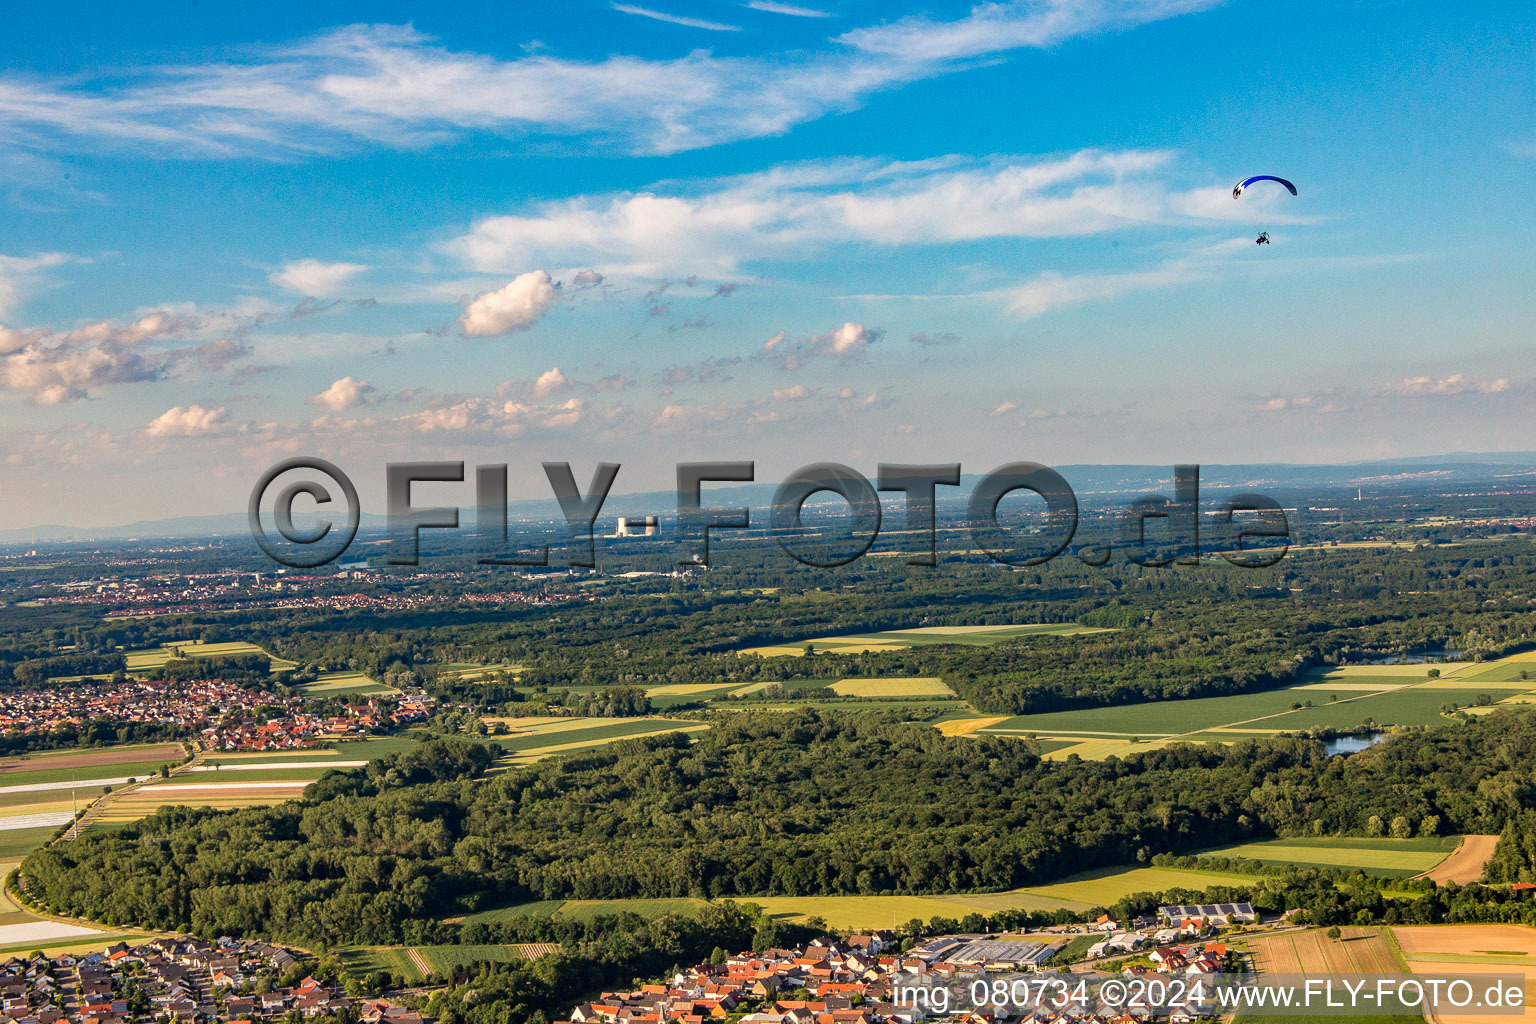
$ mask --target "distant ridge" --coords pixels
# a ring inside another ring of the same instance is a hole
[[[1270,489],[1280,491],[1368,488],[1383,492],[1430,484],[1473,485],[1505,482],[1536,485],[1536,451],[1484,453],[1466,452],[1329,464],[1266,463],[1201,465],[1201,490],[1207,493]],[[222,513],[137,521],[129,524],[80,527],[52,524],[0,530],[0,544],[11,544],[235,537],[250,537],[244,513]],[[1086,500],[1144,493],[1171,486],[1172,466],[1132,464],[1081,464],[1054,466]],[[669,490],[610,495],[602,510],[605,521],[615,516],[670,515],[676,508],[675,494]],[[709,503],[763,508],[771,504],[776,484],[756,483],[707,489]],[[509,516],[528,521],[556,520],[561,514],[553,499],[509,501]],[[940,488],[941,499],[965,494],[982,473],[965,473],[959,489]],[[382,514],[365,511],[360,522],[364,530],[382,529],[387,522]],[[473,521],[473,511],[464,509],[465,524]],[[873,475],[873,467],[859,467]]]

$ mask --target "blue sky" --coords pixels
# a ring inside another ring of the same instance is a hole
[[[751,457],[766,480],[807,462],[959,461],[971,472],[1021,457],[1049,463],[1314,461],[1534,447],[1529,410],[1536,376],[1530,279],[1536,154],[1536,48],[1526,5],[1069,0],[984,4],[581,2],[566,4],[311,4],[288,11],[198,4],[11,11],[0,83],[0,428],[7,454],[0,524],[91,524],[237,508],[260,470],[285,454],[327,455],[351,471],[374,506],[388,459],[509,461],[514,485],[541,491],[540,459],[624,462],[619,491],[667,486],[677,460]],[[1294,179],[1300,196],[1259,188],[1234,203],[1232,182],[1265,171]]]

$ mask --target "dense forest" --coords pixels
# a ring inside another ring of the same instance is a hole
[[[1499,832],[1536,803],[1536,713],[1508,712],[1483,717],[1459,729],[1412,732],[1357,756],[1329,759],[1317,742],[1301,739],[1247,741],[1229,747],[1178,745],[1122,759],[1043,763],[1023,744],[1004,739],[958,741],[872,714],[825,717],[808,713],[733,715],[692,744],[681,734],[638,740],[476,779],[491,753],[479,745],[441,739],[351,772],[333,772],[310,786],[302,802],[235,812],[168,810],[118,834],[99,834],[33,854],[23,869],[33,896],[61,913],[158,928],[263,935],[304,943],[423,942],[446,915],[496,904],[540,899],[997,890],[1033,884],[1075,872],[1274,834],[1367,834],[1377,820],[1407,819],[1413,831]]]
[[[214,613],[81,621],[77,610],[0,609],[0,685],[121,669],[123,652],[172,640],[248,640],[299,664],[292,680],[312,679],[321,670],[357,670],[378,678],[406,678],[444,699],[498,711],[560,703],[564,689],[618,689],[683,683],[746,684],[907,675],[940,677],[984,714],[1011,714],[1261,690],[1285,685],[1311,666],[1369,661],[1408,651],[1452,650],[1469,659],[1492,657],[1536,645],[1536,611],[1530,599],[1536,552],[1518,540],[1490,540],[1454,548],[1331,549],[1294,552],[1275,568],[1247,572],[1226,566],[1088,568],[1069,558],[1019,571],[955,556],[931,570],[908,567],[893,559],[868,559],[844,570],[772,568],[770,559],[679,577],[642,578],[591,590],[595,599],[556,605],[445,606],[396,612],[299,608],[273,614],[235,609]],[[825,636],[927,626],[1035,623],[1076,622],[1112,631],[1071,637],[1034,636],[985,647],[956,643],[798,658],[762,658],[738,653],[755,645],[799,644]],[[383,573],[356,585],[360,593],[461,592],[508,586],[534,593],[580,593],[581,581],[464,572],[440,579]],[[517,665],[516,680],[470,681],[440,667],[452,663]],[[641,702],[603,700],[604,713],[641,713]],[[234,673],[260,673],[255,663],[227,666]]]

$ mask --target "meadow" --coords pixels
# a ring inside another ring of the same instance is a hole
[[[817,917],[834,929],[851,929],[900,926],[915,918],[927,921],[936,916],[957,919],[971,913],[990,914],[1005,910],[1070,910],[1078,912],[1112,904],[1127,894],[1178,888],[1198,890],[1221,885],[1253,885],[1253,877],[1220,872],[1163,868],[1122,867],[1081,874],[1053,884],[1000,892],[835,896],[746,896],[733,898],[738,904],[755,904],[771,917],[800,923]],[[537,901],[475,912],[462,919],[494,921],[529,915],[555,915],[585,920],[606,913],[632,912],[648,918],[670,913],[690,914],[705,902],[694,898],[657,899]]]
[[[1460,836],[1400,839],[1339,837],[1313,837],[1269,840],[1201,851],[1200,856],[1235,858],[1272,865],[1285,864],[1308,867],[1335,867],[1358,868],[1370,874],[1388,877],[1409,877],[1430,871],[1448,858],[1460,845]]]
[[[571,753],[598,748],[619,740],[651,736],[680,731],[691,733],[709,729],[708,723],[652,717],[616,719],[604,718],[526,718],[486,720],[500,722],[512,730],[511,734],[491,738],[509,751],[497,762],[500,767],[529,764],[555,754]]]
[[[1015,716],[965,731],[977,735],[1033,735],[1044,741],[1072,741],[1049,752],[1050,758],[1123,756],[1178,740],[1197,742],[1231,742],[1247,737],[1322,729],[1348,732],[1363,729],[1447,724],[1446,705],[1479,712],[1536,698],[1536,686],[1523,681],[1501,683],[1477,679],[1479,674],[1509,675],[1515,659],[1483,664],[1462,662],[1430,666],[1362,665],[1315,671],[1294,686],[1270,691]],[[1469,708],[1483,694],[1495,703],[1486,708]],[[954,734],[960,727],[950,724],[944,731]]]
[[[803,656],[809,647],[816,653],[859,653],[865,651],[894,650],[934,644],[960,644],[970,646],[988,646],[1009,640],[1038,635],[1068,636],[1106,631],[1073,623],[1049,624],[914,627],[906,629],[842,635],[787,642],[744,649],[740,654],[764,657]]]
[[[177,658],[209,658],[260,654],[270,658],[274,672],[287,670],[297,667],[294,662],[278,658],[256,645],[245,642],[227,642],[205,643],[198,641],[170,641],[158,647],[125,652],[126,670],[131,673],[142,674],[164,666],[168,662]]]
[[[428,980],[427,975],[439,979],[450,976],[456,969],[483,962],[508,963],[540,958],[559,947],[549,944],[493,944],[489,945],[448,945],[409,947],[357,947],[338,951],[337,956],[345,968],[354,975],[364,976],[383,971],[403,977],[408,984],[421,984]]]
[[[315,681],[292,684],[294,690],[305,696],[364,696],[399,692],[392,687],[371,678],[360,672],[343,672],[321,673]]]

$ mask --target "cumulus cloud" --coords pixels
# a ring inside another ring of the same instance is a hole
[[[310,401],[333,412],[338,412],[371,401],[376,392],[375,387],[365,381],[356,380],[349,375],[333,382],[328,388],[312,397]]]
[[[537,398],[544,398],[569,389],[571,383],[559,367],[554,367],[539,376],[535,381],[532,388],[532,395]]]
[[[511,400],[500,402],[477,397],[473,397],[431,407],[401,418],[402,422],[421,432],[454,432],[477,431],[513,436],[523,434],[531,429],[557,430],[574,426],[583,419],[586,409],[585,402],[580,398],[571,398],[559,403],[549,404]]]
[[[196,404],[186,406],[176,406],[169,409],[154,420],[146,427],[146,432],[153,437],[188,437],[208,435],[227,428],[229,421],[227,410],[222,407],[212,409]]]
[[[540,319],[555,301],[558,293],[548,273],[541,269],[520,274],[501,289],[482,294],[470,303],[458,321],[465,336],[495,337],[529,329]]]
[[[1512,384],[1506,377],[1480,380],[1469,378],[1464,374],[1458,373],[1445,378],[1435,378],[1427,376],[1414,376],[1386,384],[1380,389],[1382,393],[1406,396],[1443,396],[1469,393],[1478,394],[1496,394],[1510,390]]]
[[[995,417],[1004,415],[1018,408],[1018,403],[1013,401],[1005,401],[992,409],[989,415]]]
[[[447,49],[408,26],[353,25],[281,47],[239,48],[241,59],[199,63],[184,60],[139,69],[125,80],[77,78],[49,81],[17,74],[0,77],[0,120],[11,137],[42,142],[63,135],[105,144],[136,145],[167,156],[326,152],[363,142],[399,147],[421,146],[483,132],[588,135],[602,145],[660,154],[784,132],[795,124],[856,106],[873,94],[972,66],[978,58],[1028,47],[1049,47],[1078,36],[1156,21],[1208,6],[1213,0],[1010,0],[980,4],[956,20],[911,18],[850,31],[817,50],[721,57],[700,49],[678,58],[646,59],[622,54],[584,61],[535,52],[509,59]],[[821,13],[776,0],[757,3],[780,14]],[[661,14],[666,19],[709,29],[731,27]],[[654,18],[661,12],[624,4],[628,11]]]
[[[784,370],[797,370],[809,360],[819,358],[855,359],[861,357],[870,345],[879,341],[884,332],[849,320],[837,328],[822,334],[799,339],[791,342],[783,331],[769,339],[760,350],[760,355],[776,359]]]
[[[63,332],[45,328],[13,329],[0,326],[0,390],[32,392],[32,400],[40,404],[55,404],[87,397],[96,389],[117,384],[160,380],[182,370],[217,372],[250,352],[245,344],[224,337],[190,345],[183,342],[217,324],[204,317],[175,315],[162,310],[121,325],[104,320]],[[178,340],[184,343],[176,347],[162,347]]]
[[[743,262],[774,257],[802,257],[809,251],[846,243],[896,245],[956,243],[996,238],[1059,238],[1166,223],[1201,224],[1253,213],[1233,210],[1229,192],[1226,206],[1195,207],[1177,184],[1174,155],[1160,151],[1085,151],[1057,158],[951,157],[893,164],[871,160],[834,160],[784,165],[754,174],[644,192],[581,196],[540,204],[527,211],[489,217],[443,247],[477,271],[500,274],[525,265],[595,265],[609,272],[641,277],[695,271],[733,275]]]
[[[572,281],[572,287],[579,289],[594,287],[602,284],[604,280],[604,275],[592,269],[583,269],[574,275]]]
[[[343,291],[353,278],[371,268],[366,265],[343,262],[324,262],[310,258],[287,263],[282,269],[269,275],[269,280],[276,285],[309,297],[326,298],[332,297]]]
[[[790,387],[775,389],[771,393],[776,400],[797,400],[805,398],[810,394],[809,388],[803,384],[798,384]]]

